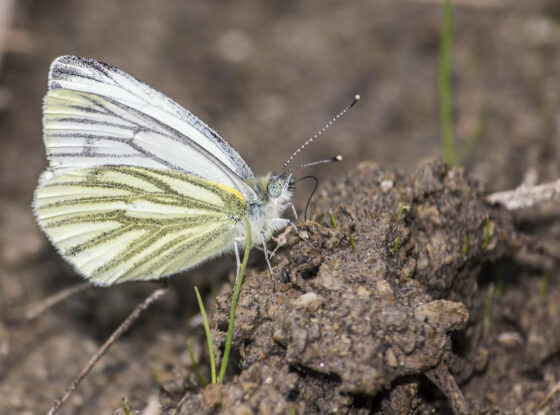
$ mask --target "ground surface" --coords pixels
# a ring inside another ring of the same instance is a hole
[[[70,0],[59,2],[18,1],[0,73],[0,414],[44,413],[89,356],[154,285],[137,284],[90,290],[63,303],[31,323],[21,322],[25,307],[80,281],[39,232],[29,207],[38,176],[46,164],[41,138],[41,104],[49,62],[62,53],[89,56],[122,68],[176,99],[225,136],[259,175],[280,166],[291,152],[359,92],[363,100],[316,145],[301,154],[300,162],[344,154],[344,162],[314,170],[323,182],[309,215],[320,224],[306,229],[309,245],[290,235],[274,259],[276,284],[267,276],[260,252],[254,252],[241,297],[235,338],[236,360],[225,386],[199,388],[185,343],[190,339],[202,372],[209,373],[205,339],[198,319],[193,284],[199,285],[213,316],[213,335],[221,345],[228,307],[234,261],[229,257],[170,279],[170,290],[101,361],[62,410],[63,414],[113,414],[127,398],[134,411],[159,405],[167,411],[185,398],[177,413],[312,413],[395,414],[468,412],[550,414],[560,412],[560,392],[555,393],[560,377],[560,286],[556,266],[538,247],[560,254],[557,204],[513,215],[482,202],[488,192],[512,188],[524,181],[544,182],[560,177],[560,81],[560,9],[557,1],[462,1],[456,6],[453,72],[456,131],[463,169],[449,169],[437,162],[423,162],[440,156],[437,98],[437,59],[441,7],[430,1],[307,2],[300,3],[246,1],[241,3],[122,1],[95,2]],[[309,191],[304,183],[296,191],[296,204],[301,212]],[[401,205],[411,206],[397,219]],[[335,229],[328,214],[338,221]]]

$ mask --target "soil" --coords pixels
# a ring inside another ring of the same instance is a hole
[[[560,286],[556,260],[560,256],[558,205],[545,205],[515,214],[484,202],[489,192],[560,178],[560,119],[559,114],[560,10],[557,1],[456,0],[453,58],[455,132],[461,168],[441,163],[437,98],[437,70],[441,4],[427,1],[286,3],[247,1],[233,6],[208,2],[67,0],[58,2],[17,1],[0,74],[0,414],[44,414],[95,350],[157,284],[140,283],[90,289],[72,297],[29,322],[24,317],[28,307],[80,281],[37,228],[29,206],[38,175],[47,166],[41,138],[41,104],[49,62],[61,53],[89,56],[120,67],[177,100],[223,134],[259,175],[279,165],[358,92],[363,100],[297,160],[301,163],[344,154],[342,163],[307,170],[322,180],[298,235],[289,230],[268,245],[277,246],[271,279],[260,251],[252,253],[236,313],[232,360],[224,384],[203,387],[197,378],[187,343],[202,374],[209,377],[208,350],[192,286],[198,286],[205,300],[218,357],[223,352],[235,267],[235,259],[227,257],[169,279],[166,296],[149,309],[100,361],[61,410],[61,414],[124,414],[126,401],[133,413],[206,414],[560,414]],[[295,201],[301,216],[309,193],[309,184],[297,185]]]

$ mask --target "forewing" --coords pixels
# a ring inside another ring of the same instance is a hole
[[[168,169],[193,175],[230,186],[240,191],[248,198],[253,193],[243,180],[254,175],[244,161],[226,141],[191,113],[169,98],[120,70],[95,60],[65,55],[56,59],[52,64],[49,77],[49,87],[44,106],[44,137],[52,168],[56,169],[77,168],[89,168],[104,165],[133,165],[152,168]]]
[[[76,268],[78,272],[98,285],[108,285],[124,281],[157,279],[192,267],[233,247],[236,224],[247,216],[247,204],[241,193],[234,189],[187,174],[165,170],[130,166],[104,166],[96,168],[70,170],[57,175],[47,171],[41,176],[40,183],[35,195],[34,208],[38,221],[50,239],[66,260]]]

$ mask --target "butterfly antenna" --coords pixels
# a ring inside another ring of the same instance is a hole
[[[319,183],[318,178],[312,175],[310,175],[301,178],[295,181],[295,184],[306,179],[310,179],[314,181],[314,187],[310,194],[308,199],[306,205],[304,212],[304,221],[307,222],[307,214],[310,203],[318,187]]]
[[[344,158],[340,155],[337,155],[337,156],[327,159],[324,160],[307,163],[296,166],[284,171],[285,173],[289,173],[297,169],[298,169],[319,164],[331,163],[340,161]]]
[[[332,119],[319,131],[315,135],[309,139],[296,150],[289,158],[284,164],[281,169],[279,175],[284,175],[286,172],[286,168],[298,153],[302,150],[308,145],[321,135],[336,121],[351,108],[360,100],[360,95],[355,95],[354,99],[351,104],[350,104],[339,113]]]

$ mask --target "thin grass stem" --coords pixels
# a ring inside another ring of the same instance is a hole
[[[391,249],[392,254],[395,254],[399,246],[401,241],[401,238],[402,237],[398,236],[395,243]]]
[[[491,322],[492,307],[495,290],[494,284],[490,284],[489,288],[488,289],[485,304],[485,311],[483,321],[484,332],[488,332],[490,328]]]
[[[487,246],[489,242],[490,236],[490,222],[489,218],[486,222],[485,227],[485,234],[484,239],[481,245],[481,250],[484,250]]]
[[[29,321],[35,319],[44,313],[44,312],[63,301],[77,294],[87,290],[93,288],[92,284],[89,282],[83,282],[70,287],[63,290],[43,300],[39,303],[29,308],[25,312],[25,319]]]
[[[195,285],[195,291],[198,303],[201,313],[203,320],[203,324],[205,331],[207,339],[209,355],[210,360],[211,378],[211,383],[214,384],[216,383],[216,369],[214,348],[213,344],[213,340],[210,329],[207,317],[202,299],[198,289]]]
[[[224,353],[220,368],[219,377],[219,383],[223,383],[224,380],[230,353],[233,335],[235,312],[240,291],[245,271],[249,256],[250,249],[252,244],[251,237],[251,230],[249,222],[246,222],[247,230],[246,244],[243,259],[238,277],[237,277],[231,304],[230,313],[227,336],[225,346]]]
[[[332,224],[334,228],[337,228],[337,223],[336,219],[332,213],[329,213],[329,214],[331,221]]]
[[[409,210],[410,208],[410,206],[408,205],[403,205],[399,208],[397,216],[397,220],[400,220],[405,210]]]
[[[191,362],[192,367],[196,377],[201,385],[206,386],[208,385],[208,382],[206,378],[202,375],[200,371],[194,355],[194,352],[192,347],[192,343],[191,339],[189,339],[186,344]]]
[[[124,398],[123,400],[124,404],[124,408],[125,412],[126,415],[131,415],[131,410],[130,405],[127,398]]]
[[[73,392],[87,375],[98,361],[116,341],[121,335],[129,329],[133,322],[137,320],[141,313],[147,309],[150,305],[166,293],[167,289],[165,288],[160,288],[153,291],[143,302],[139,304],[129,316],[112,334],[107,340],[90,359],[77,376],[73,380],[62,395],[56,400],[46,415],[54,415],[67,400]]]
[[[439,67],[439,74],[438,78],[439,90],[440,121],[442,144],[443,159],[449,165],[454,165],[456,162],[456,157],[453,124],[452,101],[451,82],[451,62],[452,42],[453,20],[453,10],[451,0],[445,0],[444,5],[444,14],[443,18],[440,42]]]

